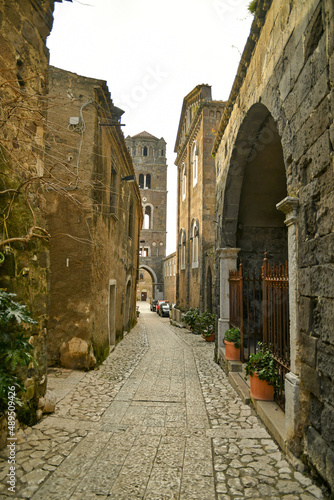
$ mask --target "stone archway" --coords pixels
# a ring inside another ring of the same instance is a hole
[[[162,299],[163,297],[159,295],[161,295],[158,289],[158,279],[156,274],[154,270],[150,267],[146,265],[140,264],[139,269],[139,270],[142,269],[148,272],[151,277],[152,281],[152,286],[153,294],[152,299]]]
[[[241,125],[237,136],[231,157],[225,185],[223,189],[223,205],[220,228],[221,232],[221,247],[241,248],[240,254],[252,268],[259,265],[265,250],[271,251],[276,260],[287,259],[287,234],[284,224],[284,215],[276,210],[276,206],[287,194],[285,168],[280,136],[276,125],[268,109],[262,104],[258,103],[251,107]]]

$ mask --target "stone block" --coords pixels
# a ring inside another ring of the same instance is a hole
[[[315,305],[313,313],[314,315],[314,322],[313,329],[314,335],[319,336],[323,342],[328,343],[333,342],[333,338],[334,334],[333,329],[333,321],[334,299],[327,298],[319,297]]]
[[[334,362],[333,364],[334,356],[334,346],[320,341],[318,343],[318,370],[326,377],[330,377],[334,384]]]
[[[96,360],[92,352],[92,349],[86,341],[82,339],[77,337],[73,337],[69,342],[63,343],[60,349],[60,358],[62,366],[66,368],[73,369],[89,369],[96,365]]]
[[[40,40],[38,34],[36,30],[28,20],[24,20],[22,28],[22,35],[27,42],[36,50],[38,51],[40,48]]]
[[[317,339],[306,334],[300,332],[299,340],[300,354],[300,358],[302,362],[313,368],[316,368],[316,355]]]
[[[51,413],[55,411],[55,407],[57,402],[57,396],[55,392],[48,390],[47,390],[43,399],[44,399],[44,403],[42,407],[43,414],[44,413]]]
[[[325,404],[324,408],[321,414],[321,432],[324,437],[326,437],[326,440],[331,448],[334,449],[333,444],[334,446],[334,410],[333,406],[326,404]]]
[[[333,492],[334,490],[334,450],[330,448],[328,448],[326,456],[326,473],[325,477],[327,480]]]
[[[333,404],[334,398],[334,385],[332,379],[323,376],[321,379],[320,383],[321,387],[321,393],[322,397],[321,398],[323,402],[326,402],[330,404]]]
[[[311,461],[313,466],[315,467],[319,474],[320,474],[324,477],[326,473],[326,463],[327,445],[322,437],[313,427],[309,427],[306,433],[306,450],[305,450]]]
[[[310,268],[302,268],[298,270],[299,284],[299,290],[300,294],[306,296],[311,296],[312,294],[311,279],[311,272]]]
[[[301,367],[301,374],[300,379],[306,390],[310,392],[315,396],[320,399],[321,395],[320,384],[320,378],[318,372],[314,369],[302,362]]]
[[[315,429],[319,432],[321,432],[321,424],[322,416],[323,404],[315,397],[311,394],[310,403],[310,409],[309,418],[311,423]]]
[[[326,70],[328,64],[327,60],[326,45],[326,37],[324,33],[319,42],[317,47],[313,53],[311,57],[312,84],[312,86],[316,85],[320,77],[325,71],[328,76],[328,69]]]
[[[299,327],[301,331],[309,334],[311,332],[313,323],[313,310],[314,304],[312,299],[308,297],[300,296],[298,305],[299,311]]]

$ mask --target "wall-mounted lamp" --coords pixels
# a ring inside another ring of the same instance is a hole
[[[135,182],[135,176],[133,175],[128,175],[130,176],[121,177],[122,182],[123,181],[130,182]]]

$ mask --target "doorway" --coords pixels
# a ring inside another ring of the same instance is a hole
[[[116,342],[115,318],[116,308],[116,280],[110,280],[109,285],[109,294],[108,315],[109,319],[108,323],[109,335],[109,345],[111,346],[115,346]]]

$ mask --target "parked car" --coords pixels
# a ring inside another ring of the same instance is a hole
[[[164,299],[162,300],[158,300],[156,307],[156,311],[159,315],[159,308],[162,303],[168,303],[170,302]]]
[[[161,317],[165,317],[165,316],[169,317],[170,311],[170,306],[168,302],[165,302],[161,304],[159,308],[159,314]]]
[[[152,300],[151,304],[150,305],[150,310],[155,312],[156,311],[156,307],[158,300],[154,300],[156,299]]]

